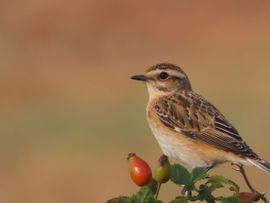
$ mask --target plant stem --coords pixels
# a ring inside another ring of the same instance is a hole
[[[249,189],[253,192],[255,192],[256,191],[251,184],[248,178],[244,169],[242,165],[240,167],[239,165],[239,170],[243,177]]]
[[[243,165],[238,165],[239,169],[239,171],[242,175],[249,189],[253,192],[255,192],[259,194],[260,195],[260,199],[264,201],[265,203],[269,203],[270,202],[266,199],[265,194],[261,193],[260,193],[256,190],[254,188],[251,184],[248,178],[244,169]]]
[[[161,186],[161,183],[158,183],[158,186],[156,191],[155,198],[157,200],[160,190]]]

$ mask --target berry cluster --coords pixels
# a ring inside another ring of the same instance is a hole
[[[141,187],[138,192],[130,197],[122,196],[108,200],[107,203],[162,203],[162,201],[158,199],[159,192],[162,184],[166,183],[170,180],[176,184],[182,186],[182,192],[169,203],[187,203],[191,201],[204,201],[208,203],[213,203],[217,202],[226,203],[250,203],[258,201],[260,198],[260,194],[256,192],[240,192],[239,186],[234,182],[222,176],[210,176],[204,168],[195,168],[190,172],[185,168],[178,164],[170,164],[167,156],[163,155],[159,158],[157,167],[152,171],[148,163],[134,153],[129,153],[128,157],[130,177],[135,184]],[[231,195],[226,197],[214,195],[214,192],[221,188],[224,188],[230,191]]]

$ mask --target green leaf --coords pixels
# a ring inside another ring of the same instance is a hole
[[[150,187],[144,186],[146,187],[142,187],[139,192],[132,197],[132,199],[131,203],[163,203],[160,201],[155,199],[154,195],[149,188]]]
[[[205,169],[203,168],[194,168],[192,171],[192,179],[194,183],[198,181],[207,178],[205,177],[209,177],[208,176]]]
[[[182,166],[178,164],[175,164],[171,166],[170,173],[172,182],[174,182],[176,184],[181,185],[190,186],[191,182],[191,175],[187,169]]]
[[[148,186],[144,186],[146,187],[141,187],[141,188],[136,194],[131,197],[126,197],[122,196],[108,200],[106,203],[163,203],[160,201],[155,199],[154,194]]]
[[[132,201],[132,199],[128,197],[120,196],[121,197],[114,198],[107,201],[106,203],[131,203]]]
[[[198,197],[201,201],[206,200],[208,202],[215,202],[215,199],[213,195],[212,196],[212,192],[216,189],[216,186],[212,185],[208,186],[204,184],[202,188],[201,186],[198,192],[198,194],[199,192]]]
[[[237,199],[239,198],[232,196],[234,197],[221,197],[220,199],[221,203],[239,203],[241,202]]]
[[[213,176],[211,177],[210,177],[208,182],[213,184],[214,185],[218,188],[219,187],[223,187],[224,185],[225,184],[231,187],[231,189],[233,189],[235,191],[239,191],[240,188],[239,187],[236,183],[222,176]]]
[[[180,197],[176,197],[175,200],[174,200],[169,203],[187,203],[188,202],[187,197],[183,196],[178,196]]]

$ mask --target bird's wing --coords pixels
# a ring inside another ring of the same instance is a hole
[[[212,104],[199,95],[191,92],[187,92],[184,94],[176,94],[169,96],[161,98],[157,101],[154,107],[155,111],[158,116],[160,121],[166,126],[178,133],[185,135],[194,139],[198,139],[216,147],[223,150],[232,152],[239,155],[250,158],[257,158],[257,156],[244,141],[243,141],[238,132],[226,119]]]

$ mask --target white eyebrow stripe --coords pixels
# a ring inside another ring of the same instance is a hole
[[[176,76],[180,78],[184,78],[187,76],[185,74],[178,71],[173,70],[169,70],[168,73],[170,75]]]

